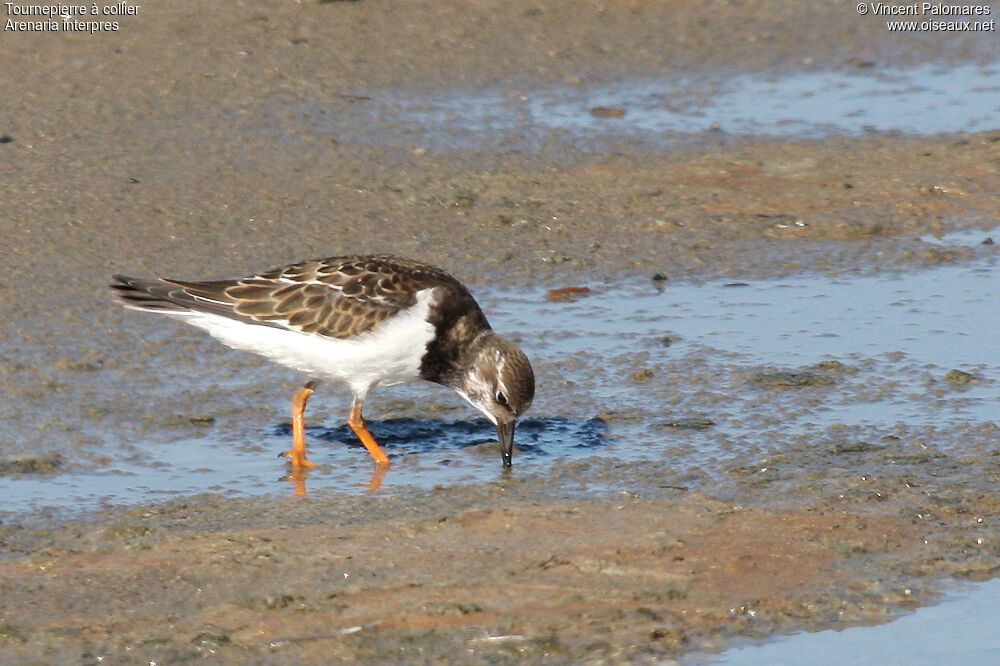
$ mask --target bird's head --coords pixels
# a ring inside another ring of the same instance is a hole
[[[473,406],[486,416],[496,427],[504,465],[511,466],[515,420],[530,407],[534,396],[535,383],[532,367],[524,353],[515,345],[489,329],[481,333],[470,348],[455,390]]]

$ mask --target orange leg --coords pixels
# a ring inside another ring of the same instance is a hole
[[[362,403],[359,401],[353,401],[348,420],[348,424],[365,447],[375,460],[376,466],[388,466],[390,461],[388,457],[376,442],[371,434],[365,426],[362,414]]]
[[[309,461],[306,457],[305,435],[304,428],[304,412],[308,398],[313,393],[315,382],[309,382],[295,393],[292,402],[292,426],[293,444],[292,449],[285,451],[280,455],[289,457],[293,470],[315,467],[315,463]]]

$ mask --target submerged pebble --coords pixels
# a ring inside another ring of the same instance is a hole
[[[944,381],[956,385],[963,385],[971,383],[977,379],[973,374],[956,369],[953,369],[944,375]]]
[[[759,372],[750,379],[751,383],[759,387],[772,388],[784,388],[814,386],[826,386],[833,385],[834,381],[831,377],[810,372],[800,371]]]
[[[607,107],[599,106],[591,109],[591,115],[598,118],[622,118],[626,116],[626,110],[621,108],[613,107]]]
[[[653,378],[654,374],[652,370],[648,368],[642,368],[632,372],[630,375],[630,380],[634,383],[644,383],[649,381]]]
[[[716,425],[714,421],[708,418],[701,418],[696,417],[692,418],[682,418],[665,421],[660,424],[660,428],[673,429],[704,430]]]
[[[50,474],[58,470],[63,464],[63,457],[57,453],[35,456],[31,455],[3,460],[0,460],[0,476],[43,474]]]

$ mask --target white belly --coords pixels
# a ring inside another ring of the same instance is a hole
[[[378,326],[372,331],[350,340],[337,339],[270,326],[250,325],[224,316],[200,312],[168,313],[168,315],[204,330],[230,348],[256,353],[290,368],[306,373],[315,378],[346,383],[356,393],[362,396],[376,384],[391,385],[419,379],[419,367],[428,343],[435,333],[433,326],[427,321],[427,314],[434,300],[433,289],[425,289],[417,294],[416,303]]]

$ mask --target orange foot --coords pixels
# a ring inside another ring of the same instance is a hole
[[[304,452],[300,452],[294,448],[280,453],[278,457],[287,457],[290,459],[290,463],[293,469],[313,469],[317,464],[311,461],[306,458]]]

